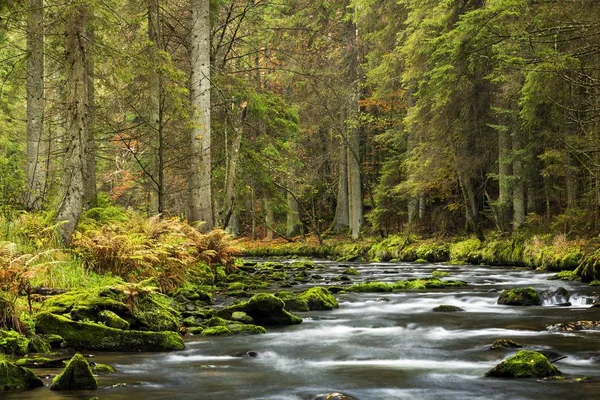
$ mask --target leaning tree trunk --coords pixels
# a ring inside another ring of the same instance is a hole
[[[203,221],[202,230],[207,231],[213,228],[213,218],[211,184],[211,136],[210,111],[210,0],[192,0],[191,55],[191,63],[192,67],[191,80],[191,99],[194,112],[194,125],[191,136],[191,146],[192,152],[190,182],[190,222]]]
[[[84,197],[86,158],[86,152],[88,136],[88,89],[85,27],[88,10],[86,4],[81,4],[70,9],[68,15],[66,45],[66,80],[67,84],[66,99],[66,129],[64,149],[65,149],[63,169],[64,186],[63,191],[64,195],[56,217],[57,221],[65,221],[60,226],[62,239],[65,245],[70,244],[72,235],[77,225],[83,209]]]
[[[44,121],[45,109],[44,86],[44,35],[43,31],[44,7],[43,0],[29,0],[29,4],[27,24],[27,51],[28,55],[27,62],[27,178],[29,191],[26,198],[26,206],[36,211],[42,207],[46,192],[48,151],[49,143],[44,137]]]

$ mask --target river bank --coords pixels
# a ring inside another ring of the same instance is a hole
[[[594,281],[600,279],[600,243],[597,238],[571,240],[562,235],[530,235],[504,236],[492,232],[487,234],[485,242],[473,237],[433,238],[424,238],[411,235],[392,235],[379,241],[371,238],[353,242],[338,238],[327,239],[320,245],[313,237],[305,241],[287,242],[282,240],[268,241],[251,241],[242,239],[238,243],[244,256],[253,257],[308,257],[325,258],[343,261],[355,261],[428,262],[445,262],[456,265],[466,264],[477,265],[498,265],[524,267],[544,271],[574,271],[561,274],[562,279],[579,279],[587,283],[600,284]]]

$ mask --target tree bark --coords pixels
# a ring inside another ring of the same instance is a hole
[[[338,168],[338,186],[336,204],[336,208],[333,227],[334,232],[338,233],[349,227],[349,215],[348,192],[348,168],[347,145],[343,140],[340,144]]]
[[[514,159],[513,164],[513,174],[514,178],[513,193],[513,230],[517,229],[523,225],[525,218],[525,207],[526,205],[525,200],[524,173],[523,164],[519,154],[521,149],[521,141],[518,134],[513,134],[512,143],[513,155]]]
[[[44,136],[45,99],[44,94],[44,34],[43,30],[44,10],[43,0],[29,0],[27,27],[27,113],[27,180],[29,190],[26,197],[26,206],[33,210],[39,210],[42,206],[45,198],[47,181],[47,165],[49,154],[49,142]]]
[[[83,210],[85,181],[86,153],[88,134],[88,92],[87,63],[85,29],[88,10],[86,4],[80,4],[68,10],[67,22],[66,53],[65,57],[67,69],[66,74],[67,89],[66,94],[66,129],[63,180],[64,178],[63,198],[56,217],[57,221],[65,221],[60,227],[62,240],[65,245],[70,244],[73,233],[78,223]]]
[[[247,105],[243,104],[241,114],[240,121],[233,124],[234,128],[234,135],[233,139],[227,167],[227,172],[225,186],[225,196],[222,214],[223,214],[223,226],[227,231],[231,231],[231,218],[234,212],[236,195],[237,171],[240,155],[240,151],[243,135],[245,121],[247,113]]]
[[[287,204],[288,206],[286,224],[286,236],[291,237],[297,236],[302,233],[302,226],[300,222],[300,206],[298,202],[292,193],[289,190],[287,193]]]
[[[86,65],[87,83],[88,105],[88,127],[87,131],[88,135],[87,139],[85,174],[84,180],[85,184],[84,191],[84,208],[89,209],[95,207],[97,198],[96,175],[96,144],[94,116],[96,110],[95,101],[94,62],[91,50],[95,40],[95,33],[91,25],[91,21],[87,21],[85,52],[87,59]]]
[[[273,208],[271,202],[266,196],[264,200],[265,214],[266,236],[264,237],[268,240],[273,240],[274,236],[275,217]]]
[[[149,107],[147,117],[147,122],[148,132],[150,136],[149,142],[151,151],[148,172],[152,176],[148,176],[151,187],[150,191],[151,195],[150,205],[149,206],[151,215],[157,214],[161,216],[164,211],[164,185],[162,160],[163,144],[163,133],[162,108],[163,90],[162,77],[159,71],[159,57],[158,53],[162,48],[162,38],[161,29],[162,23],[160,13],[160,0],[148,0],[148,36],[152,44],[149,49],[150,51],[149,57],[153,61],[149,75],[148,90],[149,88]]]
[[[190,222],[203,221],[202,231],[210,231],[213,227],[213,217],[211,183],[211,140],[210,105],[210,0],[192,0],[191,54],[191,63],[192,67],[191,80],[191,100],[194,111],[194,127],[191,133],[191,146],[192,152],[190,182]]]
[[[498,136],[498,169],[499,173],[498,177],[499,189],[499,194],[497,203],[498,215],[498,226],[503,231],[505,230],[510,220],[509,218],[511,197],[511,191],[510,178],[512,166],[509,160],[509,156],[511,149],[511,137],[507,130],[499,127]]]

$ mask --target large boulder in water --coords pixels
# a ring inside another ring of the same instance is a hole
[[[231,311],[243,311],[253,319],[256,324],[265,326],[276,325],[287,325],[298,324],[302,322],[302,319],[284,310],[285,302],[271,294],[265,293],[259,293],[246,302],[234,306],[235,310]]]
[[[508,289],[503,291],[500,296],[497,302],[498,304],[516,306],[524,306],[541,305],[542,301],[538,293],[535,289],[531,287],[523,288]]]
[[[543,354],[533,351],[521,350],[514,355],[503,361],[485,374],[486,377],[519,378],[540,378],[562,374],[555,366],[551,364]]]
[[[50,334],[60,334],[68,346],[77,349],[84,349],[106,351],[164,351],[181,350],[185,347],[183,341],[177,332],[165,331],[159,332],[124,330],[108,327],[104,325],[92,322],[84,322],[74,321],[64,316],[47,313],[39,313],[36,319],[36,332]]]
[[[75,354],[67,364],[64,371],[59,375],[54,378],[50,387],[51,390],[86,390],[97,389],[98,384],[96,378],[94,377],[90,366],[86,359],[80,354]]]
[[[433,312],[447,312],[445,313],[452,312],[463,312],[466,310],[462,308],[457,306],[451,305],[440,305],[432,309]]]
[[[70,318],[75,321],[90,322],[99,322],[115,328],[148,331],[178,331],[179,325],[179,312],[172,306],[169,298],[159,293],[148,283],[141,283],[137,284],[126,284],[89,289],[75,290],[52,297],[44,302],[40,311],[61,315],[69,314]]]
[[[491,350],[512,349],[524,347],[521,344],[513,340],[509,339],[496,339],[491,346],[490,349]]]
[[[0,392],[4,390],[21,389],[30,389],[43,386],[42,380],[32,373],[29,369],[18,366],[6,360],[0,360]]]

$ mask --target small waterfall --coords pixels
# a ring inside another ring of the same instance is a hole
[[[557,287],[559,288],[538,292],[542,300],[542,304],[545,306],[571,306],[570,297],[571,297],[567,290],[562,287]]]

